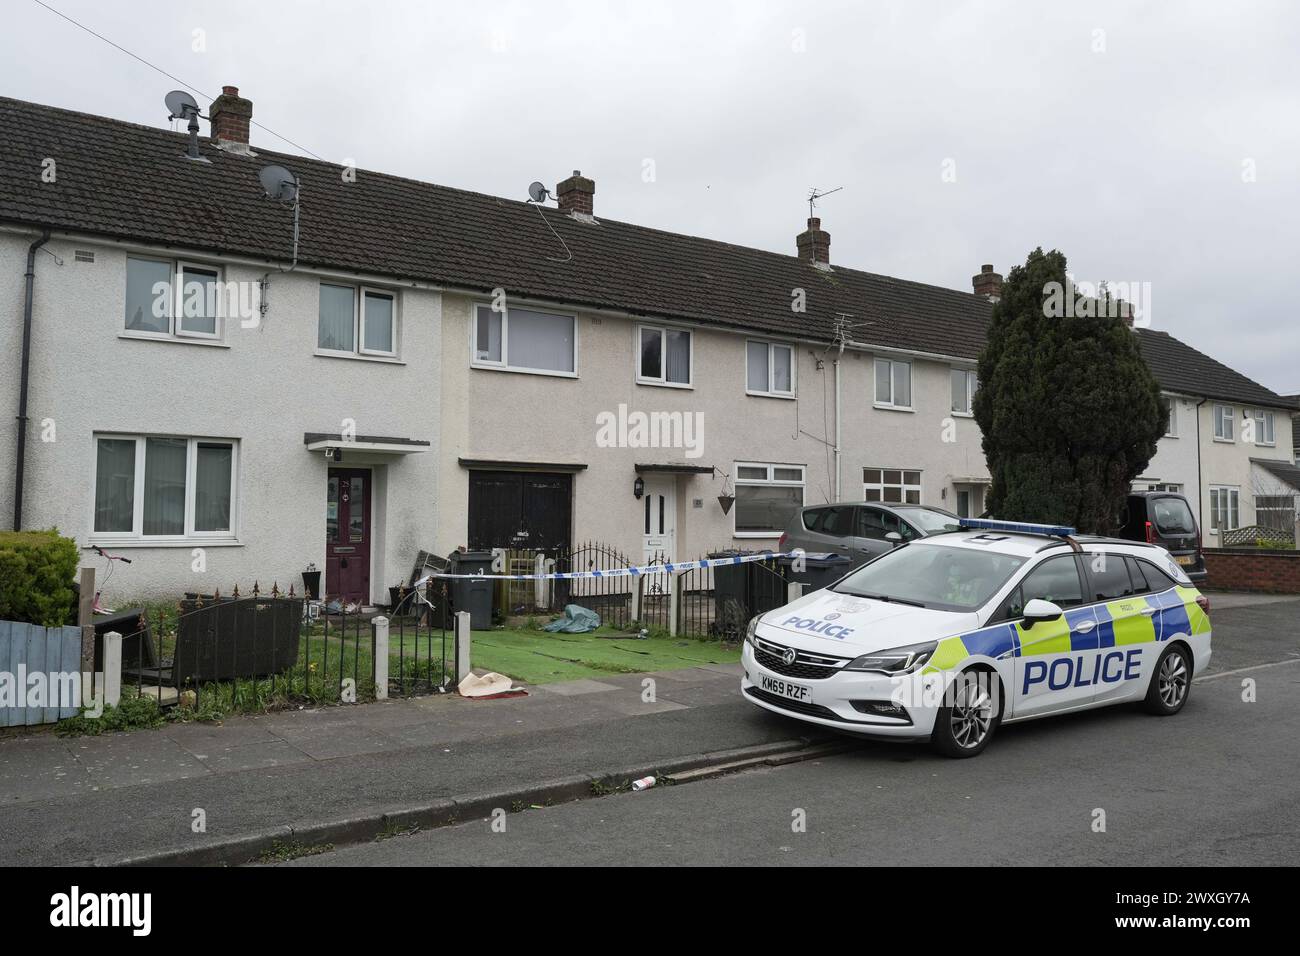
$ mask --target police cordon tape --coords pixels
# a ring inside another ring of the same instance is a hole
[[[707,558],[688,561],[599,570],[521,574],[500,574],[484,571],[469,574],[438,572],[432,572],[423,576],[412,587],[417,588],[424,586],[432,579],[513,580],[535,580],[580,579],[637,576],[677,572],[785,558],[800,558],[806,556],[804,551],[798,549],[788,552],[764,552],[720,558]]]

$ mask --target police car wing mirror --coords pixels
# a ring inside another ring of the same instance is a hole
[[[1062,617],[1063,611],[1059,606],[1052,602],[1041,599],[1032,599],[1026,605],[1023,612],[1026,627],[1038,623],[1056,620]]]
[[[889,541],[894,547],[901,543],[903,539],[900,533],[892,530],[885,535],[885,540]]]

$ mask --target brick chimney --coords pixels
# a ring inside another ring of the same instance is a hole
[[[807,220],[807,229],[796,237],[797,250],[800,258],[811,262],[829,265],[829,250],[831,238],[829,233],[821,229],[820,218],[812,217]]]
[[[249,152],[249,139],[251,119],[253,108],[252,102],[239,96],[239,91],[236,86],[223,86],[223,93],[213,101],[209,110],[212,138],[218,147],[235,152]]]
[[[999,301],[1003,279],[1001,274],[995,273],[993,264],[983,264],[979,274],[972,277],[973,290],[976,295],[982,295],[992,302]]]
[[[594,205],[593,201],[595,185],[594,180],[583,176],[579,170],[574,170],[572,176],[559,183],[556,188],[556,193],[560,210],[567,214],[590,217],[594,216]]]

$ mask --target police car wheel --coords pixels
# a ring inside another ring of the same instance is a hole
[[[1000,719],[1001,714],[996,702],[996,692],[992,684],[998,678],[990,672],[972,669],[963,672],[955,679],[951,688],[949,702],[938,710],[930,742],[935,750],[944,755],[957,758],[974,757],[987,746]]]
[[[1186,702],[1189,693],[1192,671],[1190,656],[1182,645],[1175,645],[1166,649],[1159,659],[1144,703],[1148,712],[1156,715],[1167,716],[1178,713]]]

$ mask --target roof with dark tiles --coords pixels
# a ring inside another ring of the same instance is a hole
[[[1282,397],[1244,375],[1162,331],[1139,328],[1137,332],[1143,356],[1164,390],[1184,394],[1228,401],[1282,408],[1296,408],[1294,400]]]
[[[256,157],[234,155],[201,138],[202,164],[183,158],[187,135],[0,97],[0,219],[260,258],[289,259],[293,217],[290,208],[265,199],[256,174],[267,163],[285,164],[302,182],[300,262],[475,290],[505,289],[507,293],[565,303],[830,341],[837,312],[851,313],[858,337],[871,344],[974,359],[982,343],[990,305],[974,294],[838,267],[828,272],[796,257],[604,219],[582,223],[554,209],[369,171],[346,182],[342,166],[256,148]],[[56,160],[56,183],[43,183],[37,175],[46,156]],[[795,288],[806,289],[806,312],[791,310]],[[548,225],[562,237],[573,257],[567,258]]]
[[[1262,467],[1278,479],[1300,492],[1300,467],[1286,461],[1269,459],[1251,458],[1252,462]]]
[[[555,209],[364,170],[347,182],[342,166],[254,147],[255,157],[223,151],[201,137],[202,164],[184,159],[187,135],[0,96],[0,221],[284,262],[292,255],[292,211],[264,197],[257,174],[269,162],[288,166],[302,180],[300,263],[471,290],[505,289],[510,295],[830,342],[838,313],[852,315],[853,339],[864,344],[974,360],[983,344],[992,306],[979,295],[833,265],[829,272],[797,257],[605,219],[583,223]],[[1209,397],[1286,406],[1294,404],[1163,332],[1138,330],[1143,353],[1164,389]],[[55,182],[43,182],[39,173],[46,158],[55,160]],[[806,290],[806,312],[791,308],[794,289]],[[552,227],[573,255],[567,260]]]

